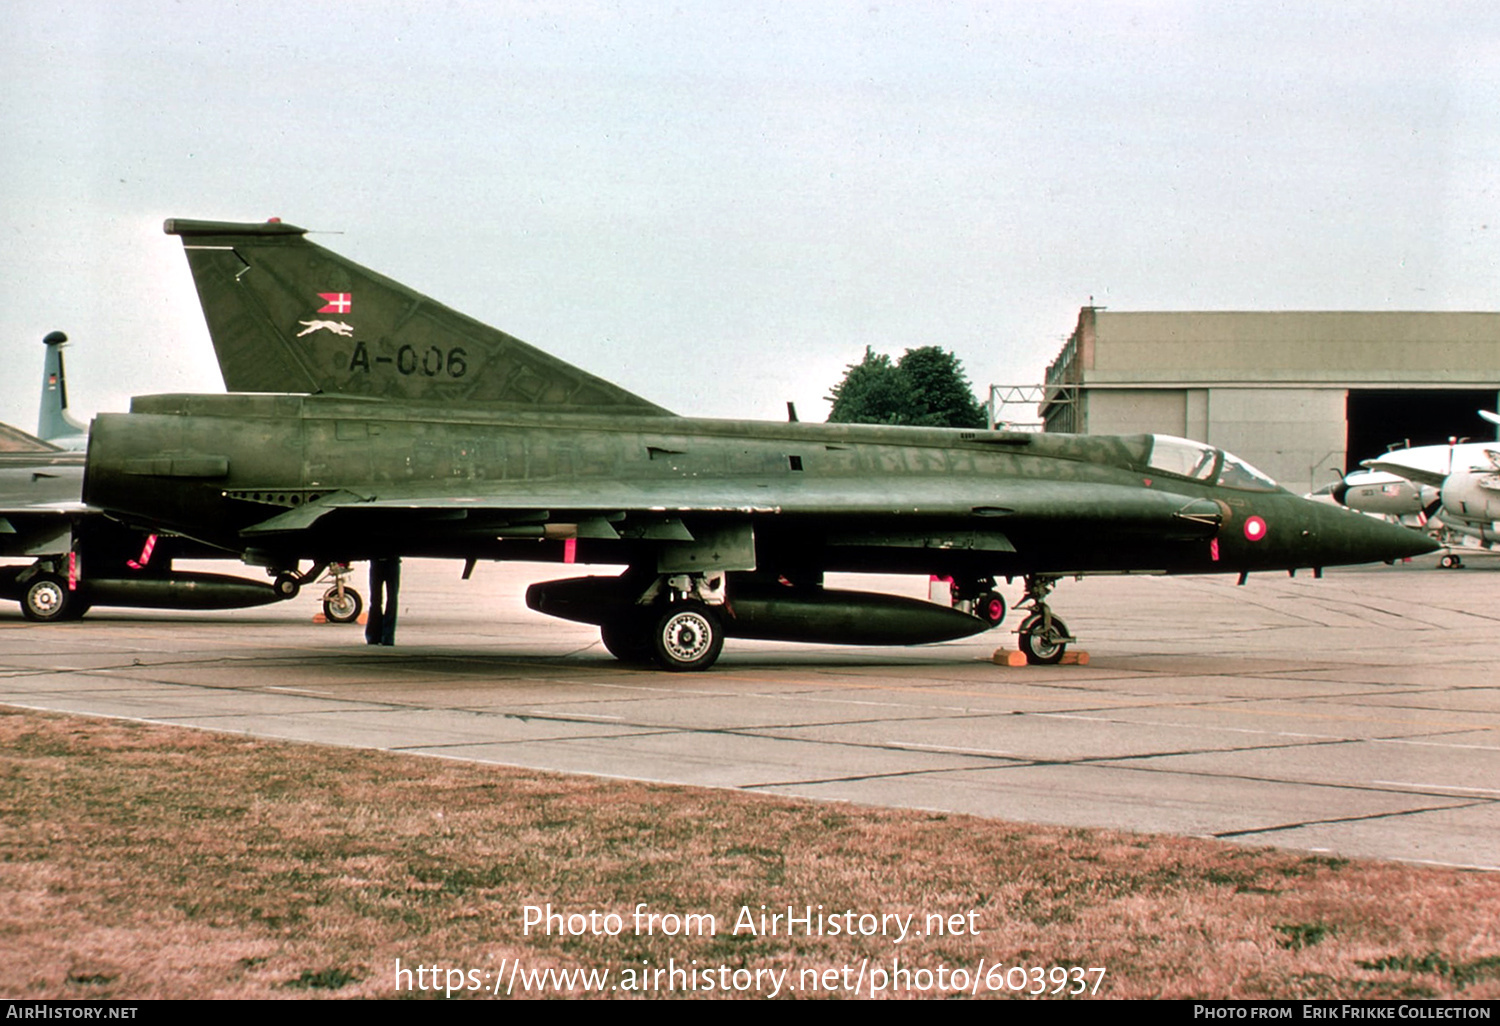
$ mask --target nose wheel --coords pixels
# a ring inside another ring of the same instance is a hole
[[[322,604],[325,618],[329,623],[342,624],[356,623],[363,610],[363,599],[359,592],[347,583],[351,568],[347,562],[333,562],[328,565],[328,576],[322,580],[332,583],[322,595]]]
[[[1060,662],[1066,652],[1067,644],[1074,639],[1069,636],[1067,627],[1060,619],[1047,614],[1034,613],[1023,621],[1018,630],[1018,642],[1029,663],[1035,665],[1051,665]]]
[[[1025,578],[1026,594],[1020,606],[1031,610],[1017,629],[1018,644],[1030,665],[1052,665],[1061,662],[1069,643],[1076,641],[1070,634],[1064,622],[1053,615],[1045,599],[1055,585],[1057,578],[1031,574]]]

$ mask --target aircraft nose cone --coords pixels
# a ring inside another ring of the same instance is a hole
[[[1325,547],[1339,553],[1339,558],[1328,561],[1343,563],[1387,562],[1413,557],[1434,551],[1440,546],[1427,534],[1357,512],[1325,506],[1316,532]]]

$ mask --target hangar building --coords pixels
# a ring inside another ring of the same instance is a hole
[[[1394,444],[1437,444],[1456,436],[1476,440],[1495,439],[1495,427],[1477,416],[1477,409],[1495,410],[1500,396],[1500,312],[1119,312],[1084,306],[1076,328],[1048,370],[1041,412],[1046,430],[1101,434],[1160,432],[1207,442],[1238,454],[1295,492],[1311,491]]]

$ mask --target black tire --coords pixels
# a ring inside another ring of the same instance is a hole
[[[1051,665],[1059,663],[1066,652],[1067,642],[1060,639],[1069,637],[1066,625],[1056,617],[1051,618],[1050,628],[1043,628],[1043,618],[1035,613],[1023,621],[1019,633],[1019,645],[1031,665]]]
[[[1462,560],[1458,555],[1451,553],[1447,553],[1441,557],[1439,565],[1445,569],[1457,569],[1462,567]]]
[[[276,577],[273,583],[273,588],[282,599],[291,599],[298,595],[301,586],[296,574],[283,572]]]
[[[649,623],[637,617],[625,617],[600,626],[601,640],[606,650],[621,662],[638,664],[650,662],[653,657]]]
[[[1004,598],[1000,593],[993,591],[986,591],[975,600],[974,607],[974,615],[988,624],[992,628],[1000,625],[1006,615],[1007,609]]]
[[[21,612],[26,619],[35,622],[57,622],[78,618],[86,609],[88,605],[78,600],[76,592],[70,591],[65,580],[53,574],[39,574],[30,581],[21,600]]]
[[[668,606],[657,619],[650,636],[654,661],[663,669],[676,672],[706,670],[715,663],[722,649],[724,638],[722,624],[717,613],[710,607],[698,602],[679,602]]]
[[[343,624],[356,623],[363,610],[363,599],[359,592],[351,587],[345,586],[342,591],[342,601],[338,587],[334,585],[324,593],[322,601],[325,618],[331,623]]]

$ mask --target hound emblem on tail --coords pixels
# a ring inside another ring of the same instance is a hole
[[[327,320],[304,320],[297,322],[304,326],[304,330],[298,332],[297,337],[303,337],[321,330],[326,330],[340,336],[353,337],[353,326],[343,322]]]

